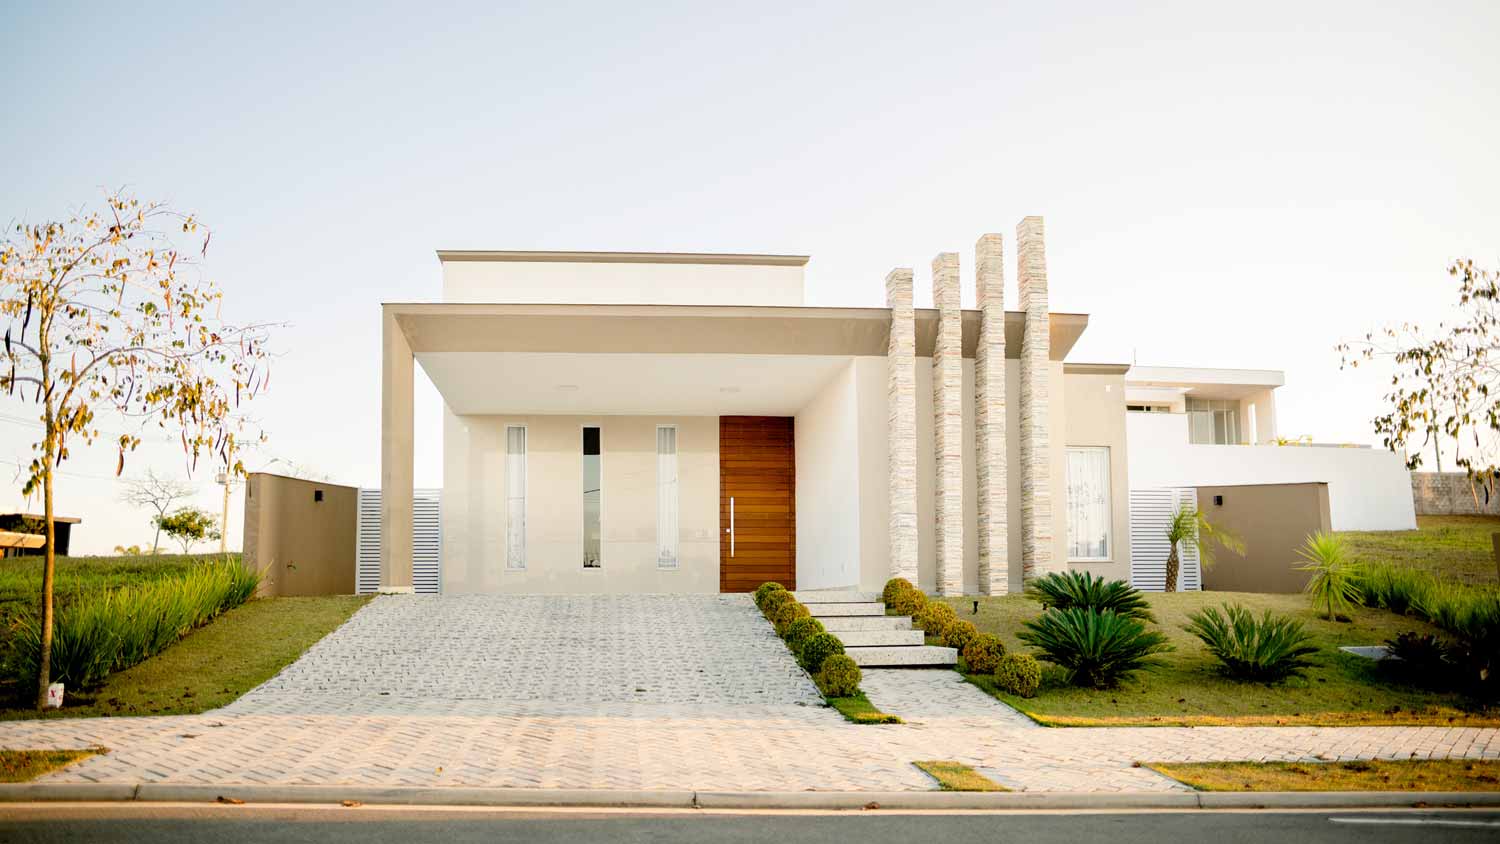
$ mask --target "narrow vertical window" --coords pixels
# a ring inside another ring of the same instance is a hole
[[[601,533],[602,495],[602,468],[600,427],[588,426],[582,429],[583,465],[582,481],[583,497],[583,564],[585,568],[599,568],[601,564],[602,538]]]
[[[658,426],[657,431],[657,529],[658,568],[675,569],[678,564],[679,500],[677,444],[677,428],[673,426]]]
[[[524,570],[526,566],[526,428],[522,426],[507,426],[506,431],[506,540],[507,544],[506,567],[510,570]]]
[[[1108,447],[1087,447],[1067,449],[1066,482],[1068,517],[1068,554],[1070,560],[1089,561],[1109,560],[1111,553],[1111,511],[1109,499],[1110,475],[1110,456]]]

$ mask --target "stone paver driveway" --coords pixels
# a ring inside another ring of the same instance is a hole
[[[107,746],[112,752],[49,776],[52,781],[404,785],[735,790],[929,790],[934,784],[909,763],[919,759],[954,759],[974,766],[1014,789],[1065,791],[1162,790],[1181,786],[1133,765],[1133,761],[1294,760],[1437,757],[1500,758],[1500,730],[1465,728],[1154,728],[1042,729],[944,671],[868,671],[864,688],[878,706],[909,718],[907,725],[857,726],[821,705],[816,692],[745,596],[379,597],[282,674],[225,709],[198,716],[0,722],[0,748]]]

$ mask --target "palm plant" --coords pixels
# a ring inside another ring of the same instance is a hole
[[[1245,543],[1230,530],[1214,525],[1193,505],[1182,505],[1175,511],[1167,530],[1167,536],[1170,547],[1166,567],[1165,592],[1176,592],[1180,566],[1179,545],[1184,543],[1191,544],[1196,550],[1200,566],[1207,569],[1215,562],[1215,545],[1220,546],[1242,557],[1245,552]]]
[[[1027,596],[1037,601],[1046,609],[1056,608],[1061,609],[1076,607],[1101,611],[1110,610],[1121,616],[1135,618],[1145,621],[1155,621],[1144,595],[1123,580],[1108,581],[1085,572],[1070,571],[1053,573],[1030,580],[1025,589]]]
[[[1156,654],[1173,649],[1162,634],[1147,630],[1139,620],[1121,616],[1109,611],[1102,612],[1079,608],[1046,610],[1036,619],[1024,622],[1027,629],[1018,634],[1018,638],[1036,648],[1040,658],[1067,669],[1074,684],[1097,688],[1109,688],[1131,673],[1158,665]]]
[[[1298,674],[1314,664],[1307,658],[1318,651],[1300,622],[1268,611],[1259,619],[1241,605],[1225,604],[1222,614],[1217,607],[1208,607],[1189,615],[1189,622],[1184,628],[1202,641],[1211,653],[1220,660],[1226,673],[1237,679],[1270,683],[1277,682]]]
[[[1361,568],[1348,555],[1344,537],[1334,533],[1318,531],[1308,537],[1304,545],[1297,553],[1305,562],[1296,568],[1300,571],[1309,572],[1311,576],[1305,588],[1314,607],[1325,610],[1328,620],[1332,621],[1342,612],[1348,612],[1361,598],[1359,574]]]

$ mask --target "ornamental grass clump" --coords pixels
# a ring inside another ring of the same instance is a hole
[[[1001,657],[994,671],[995,686],[1002,691],[1025,698],[1032,698],[1037,694],[1041,684],[1041,669],[1036,659],[1026,654],[1008,652]]]
[[[943,628],[942,636],[945,646],[957,649],[961,654],[963,650],[979,633],[977,628],[972,622],[962,619],[956,619]]]
[[[1364,566],[1358,571],[1357,582],[1361,601],[1365,606],[1385,609],[1398,614],[1407,614],[1415,611],[1437,585],[1437,581],[1430,573],[1409,567],[1382,563]]]
[[[803,665],[809,674],[816,675],[822,668],[824,661],[831,656],[844,653],[844,647],[841,641],[832,634],[824,632],[812,635],[804,642],[800,656]]]
[[[951,606],[939,601],[929,601],[919,610],[914,618],[914,623],[931,636],[940,636],[944,628],[950,623],[957,620],[957,614]]]
[[[60,607],[55,617],[51,657],[51,680],[76,687],[90,687],[102,681],[109,673],[129,668],[157,654],[196,628],[251,598],[261,577],[234,560],[201,565],[180,576],[80,596]],[[15,618],[13,642],[5,673],[24,684],[38,676],[41,646],[41,624],[30,611]]]
[[[806,606],[793,599],[780,603],[769,619],[774,625],[778,636],[786,637],[793,623],[801,619],[810,618],[810,612]]]
[[[1139,620],[1114,613],[1072,608],[1047,610],[1035,619],[1025,622],[1025,629],[1017,637],[1037,649],[1041,659],[1067,669],[1072,684],[1094,688],[1108,688],[1134,673],[1161,664],[1155,655],[1172,649],[1162,634],[1147,630]]]
[[[1003,642],[998,636],[988,633],[979,633],[968,642],[961,653],[969,674],[992,674],[995,670],[1006,651]]]
[[[782,591],[786,591],[784,586],[777,582],[766,582],[757,587],[754,593],[754,601],[757,607],[763,609],[766,598],[773,592]]]
[[[1062,609],[1075,608],[1115,612],[1118,616],[1135,618],[1145,621],[1154,621],[1148,602],[1142,593],[1123,580],[1108,581],[1085,572],[1069,572],[1050,573],[1034,579],[1027,584],[1025,591],[1027,596],[1041,603],[1044,609]]]
[[[1298,675],[1315,664],[1308,658],[1319,651],[1301,623],[1285,616],[1279,616],[1268,610],[1258,619],[1248,610],[1238,604],[1226,604],[1223,608],[1207,607],[1191,614],[1184,629],[1201,640],[1210,652],[1221,662],[1224,673],[1238,680],[1273,683]]]
[[[852,658],[842,653],[837,653],[826,656],[820,670],[814,675],[815,682],[824,695],[831,697],[848,697],[857,694],[862,677],[860,669]]]

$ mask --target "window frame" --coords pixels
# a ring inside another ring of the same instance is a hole
[[[1074,556],[1072,534],[1074,527],[1071,516],[1072,504],[1072,486],[1067,482],[1068,470],[1066,463],[1064,468],[1066,507],[1070,516],[1067,520],[1065,541],[1068,562],[1089,563],[1113,562],[1115,558],[1113,499],[1112,481],[1113,477],[1113,458],[1111,446],[1066,446],[1065,451],[1065,460],[1070,460],[1074,453],[1102,453],[1104,457],[1105,481],[1103,489],[1104,556],[1094,557]]]
[[[527,523],[529,515],[529,430],[526,424],[508,424],[504,425],[505,443],[505,515],[506,549],[504,571],[518,573],[528,571],[529,546],[527,532]],[[521,430],[520,470],[522,493],[521,497],[520,554],[519,564],[514,563],[511,558],[512,542],[511,496],[510,491],[512,464],[510,446],[510,435],[512,430]]]
[[[666,423],[655,425],[656,436],[655,443],[657,460],[656,495],[657,512],[656,539],[657,562],[655,567],[660,571],[678,571],[681,566],[681,497],[680,425]],[[675,489],[672,498],[672,503],[676,511],[674,520],[677,527],[676,535],[672,537],[672,558],[670,564],[664,562],[663,553],[662,514],[663,495],[661,433],[665,428],[673,431],[672,443],[673,449],[671,455],[673,459],[674,475],[673,481]]]
[[[597,564],[592,566],[587,565],[586,556],[588,538],[586,528],[587,513],[585,507],[581,513],[580,528],[580,568],[585,572],[600,571],[604,569],[605,556],[603,494],[605,483],[605,467],[603,459],[603,425],[598,422],[585,422],[578,426],[580,457],[579,492],[583,494],[586,472],[583,436],[586,429],[593,428],[598,430],[599,446],[598,462],[599,470],[598,490],[599,502],[598,512],[599,534],[599,553]]]

